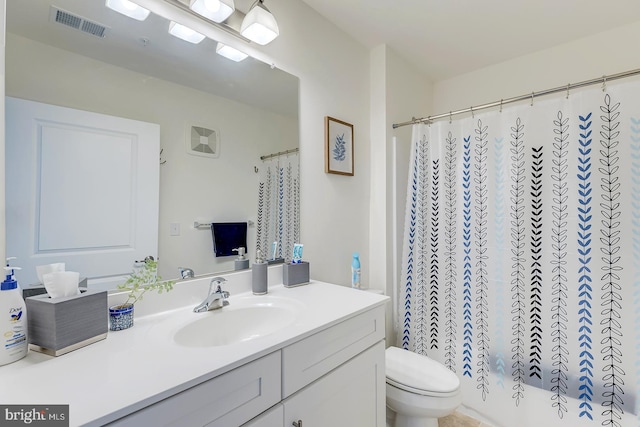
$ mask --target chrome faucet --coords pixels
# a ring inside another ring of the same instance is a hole
[[[178,269],[182,279],[193,278],[194,278],[195,275],[193,270],[189,268],[178,267]]]
[[[227,299],[230,295],[229,292],[222,290],[221,285],[227,281],[222,277],[215,277],[211,279],[209,287],[208,295],[206,299],[200,304],[193,309],[194,312],[199,313],[221,308],[230,304]],[[211,292],[214,285],[217,285],[215,292]]]

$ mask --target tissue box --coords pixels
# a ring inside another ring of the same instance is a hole
[[[52,299],[46,294],[29,297],[25,299],[27,310],[28,336],[31,349],[51,355],[58,356],[106,338],[108,329],[108,312],[107,291],[87,290],[81,290],[81,295]]]
[[[309,263],[304,261],[300,263],[292,264],[288,263],[283,265],[283,283],[285,287],[292,287],[301,285],[308,284],[310,279],[309,270]]]

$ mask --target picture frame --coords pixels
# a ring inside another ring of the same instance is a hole
[[[328,173],[350,176],[354,176],[354,134],[353,125],[344,121],[326,115],[325,120],[325,172]]]

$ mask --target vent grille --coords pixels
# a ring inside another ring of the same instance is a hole
[[[220,143],[219,134],[217,130],[194,125],[191,126],[187,125],[187,152],[192,155],[218,158],[220,154]]]
[[[52,6],[51,9],[51,13],[50,17],[52,21],[94,36],[102,38],[106,37],[109,27],[89,20],[85,18]]]

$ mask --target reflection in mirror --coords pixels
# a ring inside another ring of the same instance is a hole
[[[194,227],[194,223],[231,222],[250,222],[247,232],[247,256],[254,261],[257,241],[259,186],[264,171],[261,157],[298,148],[298,78],[251,58],[237,63],[215,54],[216,42],[207,38],[197,46],[168,35],[168,20],[152,14],[143,22],[134,21],[105,8],[103,0],[55,0],[56,7],[107,27],[105,37],[98,37],[51,21],[51,3],[41,0],[7,1],[6,78],[6,95],[66,107],[158,124],[160,128],[160,189],[158,241],[159,273],[166,279],[180,277],[179,267],[193,269],[195,276],[234,269],[234,257],[215,257],[211,231],[206,227]],[[210,145],[216,153],[205,153],[202,144]],[[129,271],[114,271],[113,275],[127,274]],[[241,11],[244,3],[237,0],[236,5]],[[111,224],[96,224],[107,228]]]

